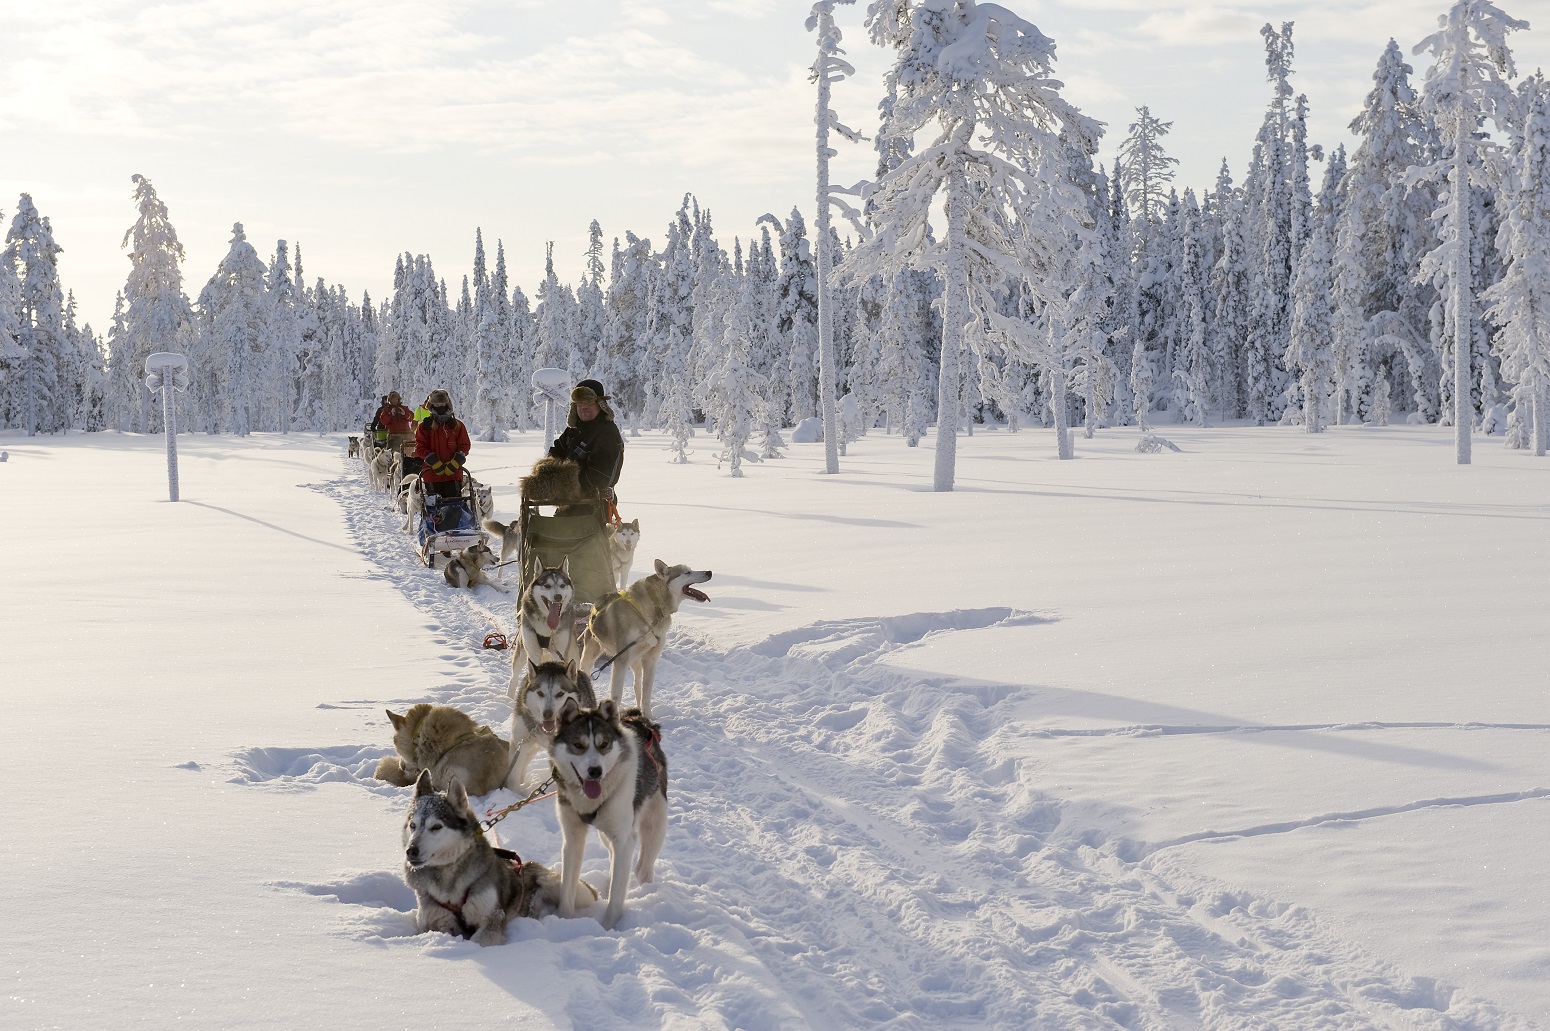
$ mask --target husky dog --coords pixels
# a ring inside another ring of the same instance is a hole
[[[525,504],[542,504],[561,505],[582,503],[591,499],[583,493],[580,483],[580,466],[574,461],[546,456],[535,463],[530,474],[520,480],[521,496]]]
[[[635,552],[640,539],[639,518],[608,528],[607,548],[616,588],[622,590],[627,587]]]
[[[389,470],[393,463],[393,456],[391,452],[384,449],[372,448],[364,459],[366,475],[369,483],[374,490],[385,491],[390,483],[389,476]]]
[[[557,729],[559,714],[568,701],[585,708],[595,707],[596,700],[591,681],[573,659],[566,663],[528,661],[516,693],[511,729],[511,751],[514,757],[506,785],[515,791],[521,791],[532,759],[552,743]]]
[[[482,523],[486,516],[493,512],[493,488],[480,482],[468,473],[467,478],[472,498],[472,516],[475,523]]]
[[[472,589],[481,584],[487,585],[503,593],[509,593],[509,587],[502,581],[486,573],[486,568],[496,562],[493,551],[486,545],[479,542],[450,557],[443,571],[445,580],[451,587]]]
[[[596,709],[584,709],[568,701],[560,715],[557,731],[549,750],[556,784],[557,811],[563,837],[560,914],[573,915],[575,895],[589,827],[596,826],[610,854],[610,880],[603,926],[613,930],[622,914],[632,859],[637,882],[644,885],[654,879],[654,865],[664,841],[667,819],[667,763],[660,745],[660,728],[633,709],[621,714],[612,701],[606,699]]]
[[[655,573],[632,583],[628,588],[602,598],[597,604],[584,635],[582,668],[591,670],[601,654],[606,652],[611,663],[610,696],[617,705],[622,699],[625,669],[631,671],[637,705],[646,718],[650,718],[651,694],[655,669],[664,646],[673,616],[685,596],[704,603],[710,598],[692,585],[711,580],[712,571],[698,571],[681,564],[669,566],[657,558],[654,563]]]
[[[387,714],[394,728],[394,745],[397,755],[382,758],[376,768],[375,778],[400,786],[410,785],[423,772],[430,774],[432,784],[439,790],[446,790],[455,779],[476,795],[483,795],[503,785],[508,767],[509,749],[505,741],[458,710],[449,706],[419,703],[401,715],[388,710]]]
[[[534,556],[532,568],[532,580],[523,597],[518,615],[520,635],[518,648],[514,651],[511,693],[515,693],[523,662],[542,663],[547,653],[552,653],[562,663],[578,657],[579,650],[576,635],[577,605],[574,601],[574,588],[569,575],[569,557],[565,557],[559,566],[545,567],[540,556]]]
[[[347,457],[352,458],[362,457],[361,437],[356,435],[349,435],[347,438]]]
[[[423,771],[415,782],[415,793],[402,832],[405,860],[405,879],[417,896],[416,927],[420,933],[433,930],[470,938],[483,947],[505,943],[507,921],[517,917],[542,917],[559,911],[561,898],[558,880],[550,869],[493,847],[483,834],[462,783],[455,778],[444,794],[433,788],[429,771]],[[596,901],[596,891],[583,882],[572,886],[572,908],[578,891],[583,901]]]
[[[411,527],[416,516],[424,518],[424,485],[417,473],[403,476],[398,482],[397,493],[397,503],[406,516],[400,529],[408,531]]]
[[[500,562],[505,563],[520,550],[522,540],[519,524],[515,522],[508,524],[502,523],[493,519],[482,519],[481,524],[483,529],[496,536],[500,541]]]

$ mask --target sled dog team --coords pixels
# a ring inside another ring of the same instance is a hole
[[[505,941],[507,921],[517,916],[571,915],[598,899],[598,892],[579,878],[589,828],[595,827],[611,855],[603,927],[613,929],[621,917],[632,871],[638,884],[651,883],[667,826],[667,768],[659,724],[651,719],[651,686],[673,616],[684,599],[709,600],[695,585],[711,580],[712,573],[655,560],[653,573],[624,587],[640,529],[636,520],[614,532],[609,542],[621,588],[590,606],[575,601],[567,560],[552,568],[536,559],[518,611],[519,630],[509,687],[513,708],[509,743],[453,707],[421,703],[400,714],[389,710],[395,754],[379,761],[376,778],[415,789],[402,832],[406,880],[417,896],[416,929],[458,934],[487,946]],[[559,873],[490,844],[468,799],[506,786],[521,794],[527,790],[529,765],[546,752],[563,840]],[[600,661],[611,666],[610,696],[599,703],[587,670]],[[625,669],[632,673],[637,708],[621,709]]]

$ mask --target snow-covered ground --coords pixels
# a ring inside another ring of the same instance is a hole
[[[960,438],[957,492],[930,492],[932,452],[877,433],[851,446],[838,476],[822,476],[821,444],[728,478],[702,437],[692,465],[669,465],[659,437],[630,440],[621,507],[644,527],[637,575],[656,557],[715,570],[710,602],[682,612],[655,693],[671,770],[671,822],[657,885],[634,889],[617,933],[587,918],[516,921],[503,948],[414,933],[398,850],[407,792],[370,779],[390,740],[384,708],[445,701],[505,728],[505,654],[479,648],[487,629],[509,629],[512,600],[489,589],[458,593],[415,563],[406,537],[333,436],[180,437],[183,501],[167,503],[162,439],[112,434],[29,439],[0,433],[0,524],[12,556],[0,601],[11,812],[0,845],[13,920],[2,942],[5,1029],[494,1027],[661,1028],[1519,1028],[1550,1021],[1550,699],[1544,611],[1550,572],[1550,464],[1480,439],[1471,468],[1453,465],[1451,430],[1432,427],[1164,430],[1184,452],[1137,455],[1134,432],[1107,431],[1061,464],[1045,431]],[[506,445],[476,444],[470,462],[507,512],[539,442],[530,434]],[[530,858],[558,862],[558,825],[548,802],[502,822],[500,838]],[[602,884],[607,858],[594,838],[586,876]]]

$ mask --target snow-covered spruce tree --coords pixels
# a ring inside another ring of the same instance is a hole
[[[1090,155],[1102,128],[1060,97],[1061,83],[1051,75],[1055,44],[1030,23],[1001,6],[965,0],[921,0],[917,3],[874,3],[867,19],[874,41],[898,52],[892,72],[898,89],[889,135],[907,135],[934,127],[935,138],[925,149],[907,158],[875,184],[870,215],[879,228],[875,238],[860,245],[853,260],[855,278],[890,272],[905,264],[922,264],[939,270],[944,281],[934,489],[945,492],[953,487],[965,327],[991,316],[1006,282],[1027,276],[1036,293],[1055,293],[1044,286],[1042,271],[1069,262],[1073,236],[1087,212],[1079,190],[1063,179],[1068,161],[1060,136]],[[931,217],[939,197],[947,214],[940,244],[927,246]]]
[[[1210,356],[1208,342],[1207,274],[1206,257],[1208,250],[1203,216],[1192,190],[1186,189],[1181,207],[1180,252],[1176,276],[1179,301],[1177,346],[1171,372],[1174,383],[1174,408],[1178,421],[1207,426],[1210,397]]]
[[[1178,160],[1167,155],[1161,141],[1171,130],[1173,123],[1161,121],[1151,114],[1147,105],[1136,108],[1137,121],[1128,125],[1129,134],[1119,147],[1116,174],[1129,210],[1138,225],[1161,222],[1168,203],[1168,196]]]
[[[133,427],[143,433],[157,429],[151,418],[153,398],[144,385],[144,360],[155,351],[186,352],[191,343],[194,323],[193,309],[184,291],[180,265],[185,255],[168,215],[168,209],[146,177],[131,175],[138,218],[126,232],[121,246],[128,248],[131,268],[122,293],[123,303],[122,319],[116,318],[108,336],[109,348],[107,417],[109,424],[123,432]],[[202,373],[195,367],[192,372],[196,378]]]
[[[1420,272],[1434,283],[1446,301],[1453,345],[1445,363],[1451,365],[1457,464],[1471,463],[1471,354],[1475,337],[1474,259],[1471,184],[1490,190],[1498,180],[1499,147],[1479,131],[1487,118],[1500,130],[1508,129],[1518,101],[1506,81],[1516,73],[1506,38],[1509,32],[1529,28],[1527,23],[1507,16],[1488,0],[1459,0],[1439,20],[1440,30],[1415,46],[1414,53],[1431,51],[1435,62],[1426,75],[1420,107],[1435,123],[1444,157],[1431,168],[1412,173],[1412,180],[1446,178],[1445,198],[1433,216],[1439,245],[1425,256]]]
[[[468,401],[471,424],[480,441],[503,441],[507,439],[502,424],[504,420],[505,382],[501,359],[504,349],[502,337],[506,330],[503,314],[504,284],[497,284],[488,272],[481,228],[476,228],[473,280],[474,290],[469,318],[473,368],[473,392]]]
[[[241,437],[251,433],[261,398],[264,357],[261,349],[266,338],[267,302],[265,296],[266,268],[245,236],[241,222],[233,225],[231,247],[200,294],[198,303],[201,334],[201,357],[209,372],[202,374],[209,381],[207,429],[211,432],[228,432]]]
[[[1225,158],[1219,173],[1214,197],[1219,213],[1221,229],[1220,253],[1210,271],[1210,302],[1213,306],[1210,333],[1214,387],[1213,393],[1223,417],[1242,418],[1246,415],[1246,396],[1241,368],[1244,345],[1249,333],[1250,291],[1252,276],[1245,239],[1245,204],[1241,191],[1234,189]]]
[[[722,278],[721,288],[729,294],[725,314],[719,321],[723,327],[723,344],[718,355],[719,364],[710,371],[705,390],[707,409],[722,447],[718,457],[718,468],[722,461],[727,462],[731,477],[743,477],[742,462],[752,454],[746,449],[756,421],[755,409],[759,402],[749,361],[748,345],[754,334],[754,301],[749,290],[735,277],[729,274]]]
[[[767,224],[759,224],[760,239],[749,244],[745,286],[752,309],[752,335],[748,347],[748,358],[754,386],[758,394],[755,431],[760,435],[760,458],[766,460],[784,457],[785,442],[782,433],[788,396],[784,377],[785,357],[778,325],[781,300],[778,293],[780,276],[773,244]],[[771,216],[768,221],[779,226]]]
[[[1337,317],[1335,353],[1337,386],[1335,420],[1342,423],[1348,410],[1358,421],[1371,417],[1379,368],[1407,379],[1415,408],[1430,422],[1437,417],[1437,372],[1425,326],[1432,301],[1432,288],[1415,280],[1415,270],[1429,239],[1428,217],[1436,198],[1428,187],[1408,185],[1405,175],[1411,167],[1426,164],[1429,132],[1416,107],[1417,100],[1408,78],[1411,71],[1395,41],[1390,40],[1373,73],[1374,86],[1350,128],[1361,140],[1352,153],[1342,190],[1346,200],[1336,225],[1333,288]]]
[[[1303,200],[1295,191],[1296,145],[1292,137],[1296,109],[1290,82],[1293,53],[1292,23],[1286,22],[1278,32],[1268,23],[1260,30],[1265,42],[1267,78],[1273,85],[1272,98],[1256,140],[1255,155],[1243,188],[1255,201],[1246,212],[1251,222],[1246,242],[1251,246],[1253,282],[1248,343],[1244,356],[1246,416],[1258,426],[1280,418],[1289,380],[1281,358],[1289,344],[1290,286],[1297,227],[1303,221],[1294,211]]]
[[[790,391],[789,418],[792,425],[817,415],[818,373],[817,364],[818,320],[816,271],[803,217],[797,208],[793,208],[784,225],[766,215],[780,231],[780,273],[776,288],[779,300],[778,326],[784,340],[788,361]]]
[[[538,306],[535,312],[537,335],[535,354],[535,368],[552,368],[565,369],[573,374],[573,379],[580,379],[582,370],[571,366],[579,359],[580,350],[576,338],[577,313],[574,293],[569,286],[560,283],[555,272],[553,260],[553,241],[546,244],[546,276],[537,293]]]
[[[3,424],[24,427],[29,438],[40,431],[53,433],[68,428],[68,401],[57,394],[59,367],[65,357],[64,298],[58,274],[57,255],[63,250],[54,240],[49,220],[39,214],[29,194],[22,193],[0,256],[0,264],[11,271],[19,283],[17,317],[19,354],[10,364],[4,399]]]
[[[645,386],[648,376],[645,358],[650,351],[652,290],[651,274],[655,266],[650,241],[627,231],[623,248],[615,241],[610,281],[605,302],[605,319],[596,372],[614,399],[616,412],[627,422],[627,415],[634,417],[637,425],[632,431],[638,434],[638,424],[645,405]]]
[[[1507,215],[1497,244],[1508,263],[1504,277],[1485,292],[1488,313],[1501,327],[1496,340],[1503,375],[1515,385],[1513,395],[1520,424],[1532,427],[1528,437],[1536,456],[1543,457],[1550,442],[1550,98],[1542,82],[1531,92],[1506,194]]]
[[[1302,405],[1301,420],[1308,433],[1323,432],[1325,425],[1324,410],[1335,391],[1337,319],[1332,298],[1334,239],[1342,205],[1342,183],[1347,169],[1343,144],[1330,158],[1314,211],[1311,239],[1300,252],[1293,284],[1293,309],[1290,344],[1284,358],[1286,366],[1300,377]]]
[[[599,221],[593,220],[589,226],[589,243],[585,258],[583,279],[576,289],[575,331],[574,335],[577,371],[594,376],[598,373],[599,354],[606,318],[603,291],[603,278],[607,270],[603,262],[603,234]]]
[[[312,297],[310,305],[301,299],[291,276],[287,242],[279,239],[266,278],[266,298],[269,308],[266,318],[267,339],[263,348],[265,366],[261,373],[263,406],[267,413],[262,426],[288,432],[293,419],[300,428],[321,432],[331,429],[325,409],[331,401],[325,381],[329,359],[325,347],[319,347],[319,305],[328,306],[332,299]],[[309,330],[306,348],[303,344],[303,333]]]
[[[541,416],[534,401],[531,383],[532,372],[537,368],[536,361],[537,324],[528,298],[520,286],[513,286],[510,301],[510,323],[507,358],[504,363],[511,388],[513,410],[512,425],[519,430],[538,425]]]
[[[688,442],[692,433],[693,411],[693,392],[688,370],[695,316],[693,297],[695,261],[692,251],[693,226],[689,211],[692,200],[687,194],[675,220],[669,224],[667,241],[661,257],[661,275],[657,278],[654,308],[653,347],[657,376],[653,387],[657,400],[657,422],[673,437],[670,447],[675,465],[688,463]]]
[[[691,246],[693,261],[693,283],[691,291],[694,312],[687,371],[694,408],[703,412],[706,386],[713,371],[721,365],[725,315],[730,303],[729,279],[731,275],[731,265],[725,252],[716,241],[709,209],[698,209],[695,215]]]

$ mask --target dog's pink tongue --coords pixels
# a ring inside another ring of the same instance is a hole
[[[601,791],[601,785],[599,780],[582,780],[582,789],[587,798],[595,800],[600,797]]]
[[[552,632],[558,629],[561,613],[561,607],[560,602],[556,600],[551,602],[548,609],[547,618],[548,629]]]

